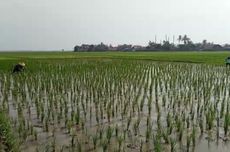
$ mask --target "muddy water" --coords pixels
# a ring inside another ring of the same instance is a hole
[[[206,137],[204,137],[200,138],[197,142],[196,149],[195,147],[195,152],[229,152],[230,150],[230,143],[228,142],[224,142],[220,140],[219,142],[215,141],[210,141],[206,139],[204,138]]]

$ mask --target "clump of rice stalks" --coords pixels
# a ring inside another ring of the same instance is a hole
[[[172,138],[170,138],[170,145],[171,149],[170,150],[171,152],[175,152],[176,150],[176,140]]]
[[[95,150],[97,145],[98,139],[99,139],[97,134],[93,135],[92,137],[94,149]]]
[[[196,130],[195,125],[193,125],[192,130],[192,134],[191,135],[193,147],[195,147],[196,141]]]
[[[153,138],[154,150],[156,152],[162,152],[161,138],[161,136],[158,132],[155,136],[153,134]]]
[[[108,146],[108,140],[107,139],[103,139],[101,143],[101,144],[103,151],[104,152],[107,150]]]
[[[215,112],[213,108],[212,107],[211,105],[210,108],[206,114],[206,121],[207,129],[210,130],[213,128],[215,117]]]
[[[118,125],[116,123],[115,132],[115,136],[118,137],[119,129]]]
[[[134,122],[133,127],[134,135],[136,136],[138,134],[139,130],[140,121],[140,117],[138,117],[138,119]]]
[[[187,143],[186,141],[187,152],[189,152],[191,140],[191,136],[187,135]]]
[[[112,137],[113,131],[114,129],[113,128],[109,126],[106,131],[106,137],[109,144],[111,139]]]
[[[119,136],[117,137],[118,145],[118,151],[121,151],[122,144],[124,140],[123,136]]]
[[[229,112],[226,112],[224,118],[224,132],[225,136],[227,136],[229,128],[230,122],[230,116]]]
[[[77,152],[82,152],[82,146],[80,141],[78,139],[77,141]]]
[[[11,128],[10,123],[7,118],[5,114],[2,112],[0,112],[0,144],[4,146],[1,146],[2,149],[0,149],[2,151],[11,151],[16,152],[20,150],[18,148],[19,146]]]

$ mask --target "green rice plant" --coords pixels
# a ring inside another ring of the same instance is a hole
[[[180,142],[182,142],[183,136],[184,130],[183,132],[184,128],[182,124],[179,128],[179,136],[178,134],[179,137],[178,138]]]
[[[127,130],[125,128],[123,131],[123,139],[126,140]]]
[[[71,139],[70,146],[72,150],[73,152],[75,148],[75,135],[76,137],[75,133],[71,133]]]
[[[34,131],[34,130],[33,126],[29,123],[28,124],[28,130],[30,131],[30,135],[33,135]]]
[[[223,118],[224,114],[225,105],[225,101],[224,99],[221,103],[220,117],[221,118]]]
[[[72,126],[72,122],[73,121],[69,120],[67,122],[67,133],[70,134]]]
[[[61,122],[62,117],[61,113],[58,113],[57,118],[57,123],[60,124]]]
[[[116,123],[115,132],[115,136],[118,137],[119,129],[118,125]]]
[[[97,124],[99,124],[99,116],[98,107],[96,103],[95,108],[95,112],[96,116],[95,114],[96,118]]]
[[[151,114],[152,106],[152,98],[151,96],[148,100],[148,114],[150,115]]]
[[[168,127],[167,128],[167,134],[170,135],[171,135],[173,131],[173,126],[174,128],[173,124]]]
[[[213,128],[215,116],[215,111],[214,113],[213,108],[209,108],[211,109],[207,111],[209,112],[206,113],[206,121],[207,129],[210,130]]]
[[[103,139],[102,143],[101,144],[103,151],[104,152],[108,149],[108,143],[107,139]]]
[[[138,119],[134,122],[133,127],[134,135],[136,136],[138,134],[139,130],[140,121],[140,117],[138,115]]]
[[[156,152],[162,152],[163,151],[161,143],[161,136],[158,132],[155,136],[153,134],[153,138],[154,150]]]
[[[109,126],[106,131],[106,137],[109,144],[112,137],[114,129],[113,128]]]
[[[103,106],[104,105],[100,104],[100,115],[102,121],[104,118]]]
[[[165,107],[166,105],[166,97],[167,96],[163,95],[162,100],[162,106]],[[167,85],[166,84],[166,86],[167,86]]]
[[[48,132],[49,132],[49,121],[47,117],[45,120],[45,131]]]
[[[225,136],[227,136],[229,128],[230,122],[230,116],[229,112],[226,112],[224,118],[224,132]]]
[[[190,127],[190,120],[189,115],[186,120],[187,125],[187,129],[191,128]]]
[[[146,139],[145,142],[148,143],[150,139],[152,131],[152,126],[150,124],[148,127],[147,125],[146,134],[145,132],[146,136],[145,134]]]
[[[71,114],[71,122],[74,122],[74,113],[75,113],[72,109]]]
[[[191,120],[194,121],[195,116],[195,112],[192,111],[191,116]]]
[[[19,151],[19,147],[18,142],[15,136],[14,135],[14,134],[7,117],[1,110],[0,113],[0,138],[1,142],[0,142],[2,146],[0,147],[3,149],[0,149],[2,151],[12,151],[16,152]]]
[[[82,152],[82,146],[79,140],[77,140],[77,152]]]
[[[170,150],[171,152],[175,152],[176,150],[176,141],[172,138],[170,138]]]
[[[162,128],[162,125],[161,125],[161,112],[158,113],[158,115],[157,115],[157,128],[160,129]],[[147,127],[149,123],[148,123],[148,121],[147,121]],[[149,120],[147,119],[147,120]]]
[[[141,139],[140,148],[140,152],[143,152],[143,141]]]
[[[204,132],[204,129],[202,115],[198,121],[199,121],[199,126],[201,134],[205,133]]]
[[[76,125],[79,125],[80,123],[80,111],[78,106],[77,111],[75,114],[75,121]]]
[[[43,122],[45,118],[45,114],[44,111],[42,111],[41,116],[41,122]]]
[[[172,117],[169,112],[167,115],[166,121],[167,125],[167,133],[170,134],[172,133],[173,126],[172,123]]]
[[[170,142],[170,137],[167,131],[162,131],[162,136],[166,144],[169,144]]]
[[[193,147],[195,147],[196,141],[196,129],[194,123],[193,126],[191,136]]]
[[[33,131],[34,138],[37,142],[38,139],[38,135],[36,130]]]
[[[104,128],[102,126],[99,130],[99,139],[102,140],[103,136]]]
[[[56,152],[56,138],[54,136],[51,147],[53,149],[50,151],[55,152]]]
[[[181,128],[183,131],[184,125],[184,124],[181,119],[177,119],[176,122],[175,126],[176,125],[177,132],[180,132]],[[188,127],[188,124],[187,125]]]
[[[107,119],[109,123],[111,119],[111,109],[109,108],[107,108]]]
[[[216,124],[217,124],[216,129],[217,131],[216,132],[217,142],[219,139],[219,135],[220,121],[220,117],[218,109],[217,112],[217,116],[216,120],[217,120]]]
[[[98,139],[99,139],[97,134],[93,135],[92,137],[94,149],[95,150],[97,146]]]
[[[83,120],[80,122],[81,124],[82,129],[86,128],[85,127],[85,121]]]
[[[122,137],[121,135],[117,137],[118,145],[118,151],[121,151],[122,144],[124,140],[123,135]]]
[[[160,108],[158,100],[156,99],[155,105],[157,113],[160,113]]]
[[[191,140],[191,136],[187,135],[186,146],[187,150],[186,148],[186,151],[189,152]]]
[[[140,110],[142,113],[144,105],[144,100],[145,102],[144,98],[143,98],[140,103]]]
[[[129,130],[130,125],[132,120],[131,113],[129,117],[128,117],[126,130]]]
[[[50,144],[51,143],[49,143],[45,145],[44,152],[48,152],[53,150],[49,148],[52,148]]]

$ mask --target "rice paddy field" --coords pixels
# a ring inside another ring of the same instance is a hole
[[[130,53],[114,52],[86,53],[60,52],[1,52],[0,57],[0,151],[47,152],[82,152],[86,151],[139,152],[164,152],[191,151],[204,152],[229,151],[230,143],[230,69],[226,67],[224,61],[226,57],[230,56],[230,52],[158,52],[154,53],[146,52],[134,52]],[[14,64],[24,61],[27,66],[22,73],[12,74]]]

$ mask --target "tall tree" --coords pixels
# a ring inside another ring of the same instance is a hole
[[[182,41],[183,41],[185,45],[189,43],[190,39],[191,38],[187,38],[189,37],[185,34],[182,39]]]
[[[205,38],[202,42],[202,45],[205,46],[207,45],[207,40]]]
[[[182,37],[183,36],[179,35],[178,39],[177,39],[180,45],[181,40],[182,42]]]

